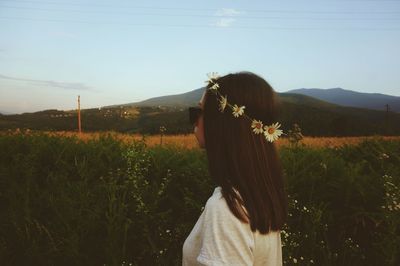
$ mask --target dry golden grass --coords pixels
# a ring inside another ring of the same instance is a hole
[[[140,140],[144,137],[139,134],[130,134],[120,133],[111,131],[109,132],[81,133],[73,132],[49,132],[48,134],[56,135],[61,136],[76,136],[81,139],[86,140],[95,138],[99,138],[103,134],[109,134],[113,137],[117,139],[125,142],[129,142],[133,140]],[[183,147],[188,148],[194,148],[198,147],[197,140],[194,134],[188,134],[186,135],[164,135],[162,138],[162,144],[172,144]],[[148,146],[152,146],[161,144],[161,135],[146,135],[145,139]]]
[[[342,146],[346,144],[349,145],[355,145],[365,140],[376,138],[377,137],[369,136],[363,136],[359,137],[305,137],[302,141],[306,146],[317,147],[332,147],[330,148],[338,147]],[[395,140],[400,141],[400,136],[378,136],[381,138],[385,140]],[[288,145],[289,143],[287,139],[282,139],[278,145]]]
[[[333,148],[342,146],[346,144],[351,145],[357,144],[366,139],[371,139],[375,137],[371,136],[366,136],[364,137],[305,137],[301,142],[307,146],[316,147],[329,147]],[[105,132],[83,133],[79,134],[78,132],[64,131],[60,132],[45,132],[48,134],[62,137],[75,136],[83,140],[87,140],[99,138],[100,135],[109,134],[114,138],[126,142],[134,140],[141,140],[143,135],[137,134],[128,134],[111,131]],[[198,148],[198,143],[194,134],[188,134],[184,135],[164,135],[162,138],[162,144],[173,144],[181,147],[190,148]],[[148,135],[146,138],[146,144],[150,146],[159,145],[161,142],[161,135]],[[276,141],[277,147],[289,145],[288,139],[282,138]],[[379,137],[385,140],[396,140],[400,141],[400,136],[381,136]],[[18,133],[17,131],[12,133]]]

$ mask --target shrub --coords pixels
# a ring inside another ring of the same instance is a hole
[[[215,185],[208,175],[207,160],[204,151],[199,149],[186,149],[170,145],[147,147],[143,141],[121,142],[108,135],[85,142],[73,137],[57,137],[37,133],[29,134],[0,135],[0,265],[181,265],[181,255],[183,242],[192,229]],[[399,233],[400,141],[384,141],[378,138],[353,146],[345,146],[341,148],[309,148],[297,145],[280,149],[289,198],[289,220],[282,232],[283,252],[285,264],[318,265],[398,265],[400,245]]]

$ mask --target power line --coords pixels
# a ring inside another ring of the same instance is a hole
[[[147,27],[164,27],[187,28],[211,28],[218,29],[216,28],[231,29],[238,29],[261,30],[320,30],[324,31],[328,30],[349,31],[400,31],[400,27],[398,28],[378,28],[362,27],[352,28],[316,27],[281,27],[259,26],[236,26],[220,27],[216,25],[207,25],[173,24],[160,24],[152,23],[154,24],[146,23],[140,24],[132,23],[110,22],[100,22],[72,20],[54,19],[22,18],[24,17],[0,17],[0,19],[11,20],[21,20],[39,22],[56,22],[79,23],[85,24],[104,25],[119,25],[124,26]]]
[[[214,18],[224,18],[247,19],[269,19],[302,20],[315,20],[319,21],[340,20],[362,20],[383,21],[387,21],[400,20],[400,17],[388,18],[367,18],[363,17],[339,18],[331,18],[301,17],[293,17],[271,16],[241,16],[239,15],[235,16],[213,15],[184,14],[177,14],[143,13],[121,12],[100,11],[82,10],[68,10],[43,8],[27,7],[5,6],[0,6],[0,8],[7,8],[21,10],[31,10],[44,11],[67,12],[79,13],[102,14],[117,14],[121,15],[142,16],[153,16],[176,17],[191,17]]]
[[[92,8],[97,6],[98,7],[106,7],[126,9],[139,9],[162,10],[171,10],[194,11],[212,11],[216,12],[222,10],[217,8],[191,8],[173,7],[139,6],[119,6],[115,5],[98,3],[94,4],[84,3],[58,2],[37,1],[21,0],[13,0],[12,3],[25,3],[44,4],[48,4],[61,6],[64,5],[76,6],[80,7],[87,6]],[[240,11],[245,12],[270,13],[288,13],[292,14],[296,13],[313,14],[400,14],[400,11],[344,11],[319,11],[297,10],[285,10],[251,9],[240,9]],[[390,2],[400,2],[400,1],[391,0]],[[375,2],[380,2],[385,0],[378,0]],[[7,0],[4,1],[7,2]],[[362,1],[358,0],[356,1]]]
[[[194,11],[217,11],[217,9],[207,8],[192,8],[170,7],[160,7],[138,6],[121,6],[106,4],[99,3],[93,4],[84,3],[62,2],[56,2],[38,1],[20,0],[22,1],[14,0],[11,2],[15,3],[19,3],[17,2],[24,3],[44,4],[57,5],[66,5],[82,7],[84,6],[95,7],[105,7],[120,8],[124,9],[128,8],[139,9],[148,9],[169,10],[175,10]]]

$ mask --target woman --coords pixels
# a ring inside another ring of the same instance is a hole
[[[282,265],[282,252],[280,232],[287,218],[287,196],[285,192],[281,167],[274,142],[281,133],[278,122],[274,124],[276,116],[276,94],[266,81],[253,73],[241,72],[220,77],[211,77],[197,108],[190,108],[191,119],[195,126],[194,131],[200,147],[205,148],[208,159],[209,173],[218,185],[208,200],[202,213],[183,245],[183,265]]]

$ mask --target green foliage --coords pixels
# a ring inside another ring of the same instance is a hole
[[[0,265],[181,265],[182,245],[198,218],[206,201],[211,194],[215,186],[208,173],[206,156],[202,149],[184,149],[169,145],[147,147],[143,141],[124,143],[113,139],[111,135],[104,135],[98,139],[85,142],[73,137],[62,138],[39,134],[0,135]],[[282,233],[285,265],[398,265],[400,260],[400,205],[400,141],[382,141],[378,138],[357,145],[331,149],[308,148],[297,145],[280,149],[289,198],[289,219]]]
[[[113,107],[98,109],[86,109],[81,111],[82,129],[85,132],[109,131],[111,130],[119,132],[135,133],[160,134],[160,126],[165,126],[168,134],[182,134],[191,133],[193,129],[189,122],[188,113],[187,108],[179,107],[149,107]],[[0,130],[9,130],[22,129],[56,131],[76,131],[78,124],[77,111],[71,111],[45,110],[40,112],[19,114],[20,115],[8,115],[0,116]]]
[[[358,108],[340,106],[321,101],[304,95],[283,93],[279,96],[282,101],[277,119],[282,125],[285,133],[293,123],[299,124],[302,129],[302,133],[307,136],[355,136],[386,135],[400,135],[400,113],[388,112]],[[158,104],[150,106],[117,106],[101,108],[87,109],[81,111],[83,132],[106,131],[114,130],[118,132],[160,134],[160,126],[164,126],[167,130],[166,134],[185,134],[193,132],[193,127],[189,122],[187,105],[196,105],[198,100],[192,101],[194,95],[190,94],[185,106],[158,106]],[[77,111],[68,111],[48,110],[34,113],[26,113],[19,115],[8,115],[0,116],[0,130],[28,129],[36,130],[72,131],[77,130]]]
[[[284,250],[286,263],[290,264],[313,265],[377,265],[385,261],[384,265],[398,265],[400,261],[399,235],[400,223],[400,210],[394,209],[394,205],[398,204],[398,191],[392,185],[388,193],[388,177],[397,187],[400,183],[400,142],[384,141],[378,139],[364,142],[357,146],[346,146],[342,148],[328,149],[312,149],[303,147],[289,148],[284,148],[280,150],[288,185],[288,190],[290,197],[290,206],[289,221],[283,235],[285,246]],[[388,210],[388,206],[392,206],[392,210]]]
[[[297,147],[302,139],[303,139],[303,136],[301,132],[301,129],[298,124],[295,123],[293,126],[293,129],[290,129],[288,132],[288,138],[290,145]]]

